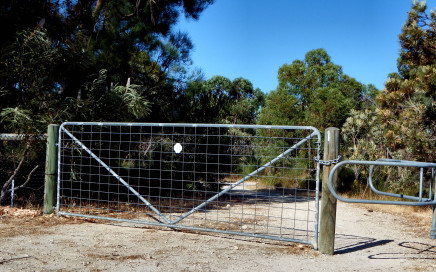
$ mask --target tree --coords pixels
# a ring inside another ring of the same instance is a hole
[[[262,108],[259,117],[258,123],[266,125],[293,125],[300,124],[303,117],[302,112],[297,109],[298,99],[294,96],[289,94],[282,89],[278,89],[272,91],[267,95],[265,103],[265,107]]]
[[[0,22],[4,26],[0,30],[2,38],[0,44],[0,131],[5,132],[25,134],[37,134],[45,132],[48,124],[61,122],[66,120],[83,121],[133,121],[151,118],[155,121],[171,121],[174,112],[173,105],[181,89],[186,86],[184,66],[189,65],[189,53],[193,46],[186,34],[174,31],[173,27],[181,14],[196,19],[213,0],[168,0],[164,1],[144,0],[59,0],[55,1],[41,0],[34,1],[22,0],[14,1],[3,1],[0,5]],[[14,159],[17,163],[28,157],[35,145],[30,139],[14,152],[22,157]],[[6,185],[15,175],[23,163],[18,163],[14,171],[8,173]]]
[[[192,45],[187,34],[172,30],[180,14],[196,19],[205,8],[214,1],[208,0],[178,0],[156,1],[111,0],[77,1],[64,0],[52,1],[36,1],[18,0],[1,3],[0,22],[11,27],[1,29],[2,38],[0,56],[0,88],[2,95],[10,99],[3,99],[0,103],[0,108],[23,108],[30,100],[37,107],[48,103],[40,103],[42,98],[52,104],[58,104],[49,111],[41,109],[47,116],[67,111],[67,119],[86,120],[95,120],[114,119],[118,121],[144,118],[144,116],[122,114],[113,116],[106,115],[108,105],[117,104],[109,99],[118,97],[110,94],[114,86],[133,86],[125,89],[131,98],[134,93],[138,98],[122,101],[143,105],[142,113],[153,113],[151,117],[171,118],[171,104],[177,95],[177,85],[187,84],[182,82],[185,71],[182,67],[189,64],[189,55]],[[136,103],[139,101],[147,101],[150,103]]]
[[[266,105],[261,111],[259,119],[261,124],[278,124],[309,125],[317,127],[322,130],[330,126],[340,127],[345,121],[348,116],[351,109],[358,109],[366,107],[374,94],[377,90],[371,85],[366,86],[358,82],[354,79],[344,74],[341,67],[332,63],[330,57],[324,49],[316,49],[308,52],[305,57],[304,61],[298,60],[294,60],[291,65],[285,64],[279,68],[278,74],[279,84],[276,90],[270,93],[266,100]]]
[[[187,122],[210,123],[247,124],[255,123],[257,119],[257,113],[263,103],[264,97],[263,93],[258,89],[254,89],[252,84],[249,80],[242,78],[237,78],[232,81],[222,76],[215,76],[208,80],[195,80],[190,82],[182,97],[184,107],[181,108],[182,116]]]
[[[433,162],[436,158],[434,151],[436,147],[436,18],[435,12],[426,13],[426,3],[414,1],[412,7],[399,38],[401,47],[400,56],[397,61],[398,73],[389,74],[384,88],[376,98],[376,105],[366,110],[354,111],[347,120],[342,129],[345,141],[347,158],[361,160],[376,160],[380,158],[387,158]],[[415,182],[420,178],[411,176],[410,172],[405,171],[401,172],[397,169],[390,168],[380,170],[378,180],[383,182],[382,188],[401,193],[416,188]],[[354,180],[364,184],[367,182],[360,175],[360,170],[354,167]],[[411,194],[417,193],[412,191]]]
[[[374,161],[387,156],[385,153],[386,149],[384,145],[384,131],[382,126],[379,122],[376,111],[373,109],[355,110],[351,110],[350,115],[342,127],[341,132],[343,140],[343,146],[342,151],[345,157],[350,160]],[[368,171],[368,167],[359,165],[346,166],[353,174],[344,179],[340,179],[339,185],[339,189],[344,190],[352,190],[355,192],[360,192],[365,185],[364,193],[368,187],[367,181]],[[341,173],[343,178],[347,170],[346,170]]]
[[[180,67],[189,62],[189,55],[192,45],[187,35],[173,30],[174,25],[181,14],[191,18],[198,19],[200,13],[213,1],[209,0],[173,0],[159,1],[145,0],[141,1],[125,0],[100,0],[98,1],[79,1],[75,3],[71,1],[65,1],[66,35],[60,38],[74,41],[77,34],[85,35],[87,39],[86,47],[80,49],[91,52],[96,58],[97,70],[106,69],[108,81],[124,85],[130,77],[132,84],[144,86],[142,94],[150,103],[152,116],[149,117],[157,121],[162,121],[171,118],[172,111],[171,106],[175,98],[175,84],[180,78],[184,71]],[[71,92],[76,93],[80,86],[71,85],[72,82],[80,82],[81,74],[71,79],[68,73],[65,79],[69,84]],[[64,92],[70,92],[66,86]],[[82,89],[82,97],[86,96]]]
[[[399,36],[401,47],[400,56],[398,60],[398,73],[390,74],[386,83],[383,92],[377,97],[378,107],[377,112],[380,122],[385,130],[386,146],[391,152],[398,151],[402,154],[399,158],[413,160],[436,161],[436,156],[433,152],[436,146],[436,24],[436,15],[433,10],[429,15],[425,13],[427,7],[425,3],[414,1],[402,32]]]
[[[266,125],[303,125],[316,127],[322,131],[329,126],[341,127],[349,115],[352,109],[361,109],[369,107],[373,101],[374,94],[378,92],[375,87],[371,85],[365,86],[354,79],[344,74],[341,67],[331,62],[330,57],[324,49],[317,49],[307,52],[304,60],[295,60],[290,64],[284,64],[278,71],[279,84],[276,90],[270,92],[266,99],[265,105],[259,115],[258,123]],[[298,176],[296,180],[298,187],[314,186],[301,181],[305,181],[313,179],[303,169],[309,169],[311,161],[306,161],[306,165],[295,165],[295,161],[289,161],[289,168],[301,169],[293,172],[293,175]],[[274,130],[263,132],[265,137],[274,137]],[[298,156],[305,157],[309,156],[306,150],[299,150]],[[266,150],[256,150],[257,157],[263,158],[262,153],[269,150],[264,148]],[[289,138],[298,137],[291,131],[285,135]],[[286,184],[275,184],[282,186]],[[262,146],[271,144],[266,143]]]

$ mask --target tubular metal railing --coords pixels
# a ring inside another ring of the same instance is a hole
[[[329,175],[328,185],[329,189],[334,197],[344,202],[353,203],[373,204],[396,205],[425,206],[434,206],[434,213],[430,237],[436,240],[436,190],[432,189],[436,187],[435,180],[435,175],[436,163],[421,162],[389,159],[380,159],[376,161],[367,161],[349,160],[340,162],[334,166]],[[369,186],[374,193],[381,195],[408,200],[409,201],[378,200],[346,198],[340,196],[336,191],[333,184],[334,175],[337,170],[344,165],[366,165],[370,166],[368,180]],[[413,196],[380,191],[375,188],[373,180],[374,166],[410,167],[420,168],[419,192],[417,196]],[[428,187],[428,198],[423,198],[424,190],[424,169],[430,169],[430,181]]]

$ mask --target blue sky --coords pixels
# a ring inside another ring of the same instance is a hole
[[[201,15],[199,21],[181,19],[177,28],[189,34],[194,45],[191,56],[194,66],[202,69],[207,78],[217,75],[225,76],[232,80],[238,77],[243,77],[250,80],[256,88],[260,88],[264,93],[277,88],[277,72],[279,67],[296,59],[303,60],[306,53],[313,49],[324,48],[331,57],[335,64],[342,66],[344,73],[365,84],[374,84],[377,88],[382,89],[389,73],[397,71],[396,64],[400,47],[398,38],[413,0],[243,0],[215,0],[214,4],[208,7]],[[427,7],[432,9],[436,7],[436,0],[427,0]]]

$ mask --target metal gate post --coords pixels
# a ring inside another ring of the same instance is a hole
[[[336,226],[336,210],[337,200],[331,193],[328,187],[329,174],[334,165],[324,165],[323,168],[322,191],[321,206],[320,229],[320,235],[319,248],[321,253],[332,255],[334,254],[335,224]],[[339,149],[339,129],[332,127],[325,130],[324,153],[324,161],[334,160],[338,157]],[[335,179],[337,179],[337,174]]]

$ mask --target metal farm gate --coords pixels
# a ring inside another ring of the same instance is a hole
[[[310,244],[317,248],[318,227],[319,164],[314,162],[315,157],[319,158],[320,148],[320,132],[312,127],[238,125],[107,123],[81,123],[69,122],[61,125],[59,130],[57,214],[148,224],[173,228],[191,229],[197,231],[207,231]]]

